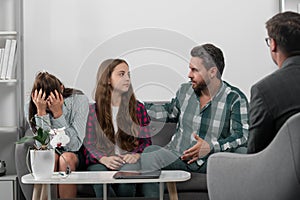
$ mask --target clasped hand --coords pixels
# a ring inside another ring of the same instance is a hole
[[[181,157],[182,160],[188,160],[188,162],[186,163],[190,164],[199,159],[207,155],[210,151],[210,145],[204,140],[197,135],[198,134],[193,133],[193,135],[195,139],[197,142],[194,146],[184,151],[182,156]]]
[[[126,155],[110,156],[104,156],[98,161],[103,164],[108,168],[112,170],[117,170],[121,168],[124,164],[131,164],[135,163],[139,160],[140,156],[140,154],[124,154]]]
[[[55,92],[51,92],[49,96],[46,99],[46,94],[41,88],[38,92],[37,88],[31,95],[31,97],[33,101],[37,108],[37,114],[38,116],[42,116],[47,114],[47,111],[45,110],[49,109],[52,113],[53,117],[56,118],[60,117],[62,114],[63,96],[56,90],[53,91]]]

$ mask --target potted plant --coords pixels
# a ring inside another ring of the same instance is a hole
[[[29,142],[33,140],[34,142],[33,146],[30,149],[30,162],[33,176],[37,179],[43,178],[47,178],[51,177],[54,171],[55,155],[55,151],[50,144],[51,140],[51,131],[42,129],[44,128],[38,127],[36,131],[37,132],[33,132],[33,135],[27,136],[22,137],[19,141],[15,142],[18,144]],[[31,171],[29,166],[28,163],[28,154],[27,152],[26,160],[27,166],[29,171]]]
[[[50,131],[46,130],[43,130],[40,126],[34,134],[35,135],[29,136],[25,136],[23,137],[18,141],[15,143],[20,144],[28,142],[32,140],[39,142],[40,145],[38,147],[37,144],[34,144],[34,149],[37,150],[45,150],[49,149],[50,137]]]

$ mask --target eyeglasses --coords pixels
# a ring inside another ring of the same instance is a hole
[[[268,47],[270,47],[270,43],[271,39],[272,38],[269,37],[265,38],[266,43]]]

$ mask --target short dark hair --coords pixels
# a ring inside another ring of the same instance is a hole
[[[295,12],[288,11],[286,12],[277,14],[270,19],[266,22],[266,27],[269,37],[275,40],[278,47],[284,54],[289,55],[300,51],[300,14],[299,14]]]
[[[207,68],[205,69],[209,69],[216,66],[219,72],[218,74],[217,72],[217,78],[221,79],[225,65],[224,57],[222,52],[220,48],[217,47],[212,44],[205,44],[203,45],[197,46],[192,49],[191,52],[191,56],[194,57],[198,57],[202,59],[203,61],[203,65]]]

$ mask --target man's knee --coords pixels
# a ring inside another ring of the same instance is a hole
[[[161,147],[157,145],[151,145],[147,147],[146,147],[143,152],[144,153],[154,152],[159,150],[163,147]]]

